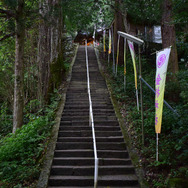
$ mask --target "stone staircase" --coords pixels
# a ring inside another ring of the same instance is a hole
[[[53,162],[49,179],[49,188],[62,187],[94,187],[94,156],[93,145],[92,130],[89,124],[89,106],[87,90],[87,83],[85,59],[85,50],[84,46],[80,46],[78,50],[77,57],[73,69],[71,82],[67,94],[66,104],[62,116]],[[96,56],[92,47],[88,47],[89,64],[90,76],[91,96],[93,107],[95,130],[97,146],[97,152],[99,160],[99,168],[98,187],[130,187],[139,187],[138,179],[135,174],[135,171],[128,154],[122,133],[113,108],[106,85],[104,78],[101,75],[99,71]]]

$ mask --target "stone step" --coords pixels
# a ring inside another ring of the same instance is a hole
[[[82,120],[78,121],[75,120],[74,122],[74,120],[70,121],[61,121],[60,125],[73,126],[89,126],[89,119],[85,121]],[[96,120],[96,122],[94,119],[94,125],[97,126],[119,126],[119,125],[118,121],[112,120],[104,121],[100,121]]]
[[[58,137],[57,141],[60,142],[92,142],[93,140],[93,138],[91,137]],[[96,142],[109,142],[107,143],[112,142],[123,142],[124,140],[123,136],[114,136],[112,137],[96,137]]]
[[[85,157],[81,158],[77,157],[55,157],[53,161],[53,165],[62,165],[69,166],[67,165],[74,166],[90,165],[94,165],[94,158],[90,157]],[[99,164],[100,166],[104,166],[119,165],[119,166],[130,165],[132,164],[130,159],[129,158],[125,159],[119,158],[102,158],[100,159],[99,160]]]
[[[93,176],[94,169],[94,165],[92,166],[86,165],[88,166],[63,166],[53,165],[51,169],[51,175],[66,175],[83,176]],[[99,164],[98,171],[99,176],[106,175],[117,175],[130,174],[134,174],[135,172],[134,168],[132,165],[116,166],[100,166]]]
[[[78,109],[82,110],[83,109],[88,109],[89,107],[89,106],[85,104],[82,104],[78,105],[65,105],[65,109],[74,109],[74,110]],[[109,109],[113,110],[113,106],[112,105],[98,104],[95,105],[95,104],[92,105],[93,109],[93,110],[98,109]]]
[[[86,130],[90,130],[93,128],[90,126],[70,126],[60,125],[59,129],[60,131],[64,131],[71,130],[69,131],[78,130],[76,131],[83,130],[81,131]],[[119,131],[121,130],[119,126],[95,126],[95,131]]]
[[[92,131],[59,131],[59,132],[58,136],[61,137],[88,137],[92,136]],[[107,137],[118,136],[122,136],[122,132],[120,131],[95,131],[96,138],[97,137]]]
[[[81,186],[79,186],[48,186],[48,188],[77,188]],[[137,188],[140,186],[121,186],[124,188]],[[107,186],[97,186],[97,188],[108,188]],[[109,188],[120,188],[120,186],[110,186]],[[93,188],[93,186],[84,186],[84,188]]]
[[[93,113],[95,114],[96,113],[114,113],[114,109],[93,109]],[[88,112],[89,114],[89,108],[87,109],[83,109],[80,111],[76,110],[78,109],[72,109],[68,108],[63,110],[65,111],[63,112],[68,112],[72,113],[77,112]]]
[[[71,121],[69,120],[76,121],[80,120],[84,121],[87,121],[89,119],[89,115],[83,116],[71,116],[63,115],[61,119],[61,121]],[[95,121],[117,121],[117,118],[114,116],[99,116],[101,117],[96,116],[94,120]]]
[[[74,106],[72,105],[79,106],[84,105],[89,107],[89,101],[82,101],[84,100],[80,101],[74,100],[76,101],[70,102],[72,101],[67,101],[65,104],[65,106]],[[92,105],[95,106],[104,106],[104,107],[108,106],[112,106],[113,107],[111,103],[111,101],[107,101],[107,102],[103,100],[99,100],[101,101],[97,100],[98,101],[93,100],[92,101]]]
[[[49,179],[49,185],[52,186],[79,186],[77,185],[85,187],[86,186],[93,186],[94,183],[93,176],[51,176]],[[101,186],[138,186],[138,184],[137,177],[134,175],[106,175],[104,176],[99,176],[98,179],[98,185]]]
[[[77,143],[73,142],[57,142],[56,145],[56,150],[60,150],[73,149],[93,149],[93,142],[75,142]],[[97,149],[100,150],[111,150],[109,149],[116,150],[125,150],[126,148],[126,146],[124,142],[122,143],[118,143],[120,142],[113,143],[113,142],[109,144],[110,143],[104,142],[97,142]]]
[[[71,110],[67,110],[63,112],[63,116],[71,116],[69,117],[73,116],[77,116],[75,117],[80,116],[89,116],[89,110],[81,111],[76,110],[78,111],[73,110],[75,111]],[[116,118],[115,113],[113,112],[108,111],[110,112],[100,112],[94,111],[93,113],[94,117],[109,117],[107,116],[111,117],[112,116]]]
[[[89,102],[87,90],[87,81],[85,53],[85,46],[79,47],[75,63],[73,67],[71,81],[66,96],[66,101],[59,129],[58,135],[49,181],[49,188],[59,188],[64,187],[71,188],[76,188],[83,187],[88,188],[94,186],[94,155],[93,146],[92,129],[89,125]],[[120,127],[115,114],[114,110],[104,78],[101,75],[98,68],[96,56],[92,47],[87,47],[88,49],[89,60],[90,82],[91,96],[93,108],[97,153],[99,160],[99,167],[98,188],[108,188],[112,187],[117,188],[123,187],[124,188],[135,188],[139,187],[138,180],[135,175],[135,171],[129,156]]]
[[[93,157],[94,155],[94,153],[92,149],[74,149],[70,150],[55,150],[54,155],[54,157]],[[121,158],[126,159],[124,158],[129,158],[129,156],[127,150],[121,151],[123,150],[97,150],[98,158]]]
[[[88,150],[88,149],[83,150],[85,149],[79,150],[79,149],[77,150],[55,150],[54,155],[54,157],[93,157],[94,155],[94,153],[92,149]]]

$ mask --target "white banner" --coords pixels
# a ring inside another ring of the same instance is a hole
[[[135,82],[135,87],[137,90],[137,72],[136,67],[135,54],[134,46],[133,42],[132,42],[128,40],[128,43],[131,54],[132,59],[133,63],[134,70]]]
[[[166,77],[167,69],[171,48],[165,48],[165,49],[157,53],[156,60],[156,71],[155,88],[155,127],[156,133],[160,133],[161,132],[162,116],[163,106],[164,98],[164,94]]]

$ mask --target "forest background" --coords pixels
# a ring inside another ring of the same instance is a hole
[[[182,182],[188,177],[187,162],[188,154],[187,143],[188,139],[187,130],[188,98],[188,42],[187,38],[188,32],[188,5],[186,0],[145,0],[141,1],[133,0],[86,0],[82,1],[74,0],[35,0],[31,1],[25,0],[0,0],[0,7],[0,128],[0,186],[11,187],[33,186],[31,182],[36,181],[39,175],[42,161],[53,124],[55,110],[61,97],[61,85],[65,78],[76,46],[72,43],[78,31],[88,34],[92,34],[95,28],[108,28],[114,19],[114,42],[116,50],[118,29],[128,33],[128,20],[137,25],[144,24],[150,26],[161,25],[163,42],[162,47],[154,46],[146,41],[146,51],[143,51],[142,60],[144,69],[143,76],[149,84],[154,85],[155,69],[155,57],[146,52],[148,48],[152,51],[172,45],[172,49],[168,72],[165,98],[177,111],[181,117],[177,117],[164,107],[162,132],[160,142],[161,153],[159,163],[154,160],[155,148],[154,118],[153,95],[145,88],[144,102],[145,136],[145,145],[143,149],[140,141],[141,137],[140,116],[136,110],[134,103],[134,97],[133,81],[131,76],[127,78],[129,82],[126,94],[124,93],[122,80],[123,74],[123,67],[118,68],[121,74],[118,78],[112,76],[111,70],[107,73],[111,78],[111,84],[115,87],[113,95],[119,102],[122,114],[129,123],[128,128],[133,144],[137,147],[141,160],[140,164],[144,167],[146,176],[150,186],[160,187],[167,186],[171,180]],[[130,65],[128,71],[133,71],[130,59]],[[124,63],[120,61],[120,65]]]

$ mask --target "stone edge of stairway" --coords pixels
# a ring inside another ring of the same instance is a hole
[[[138,178],[139,183],[141,187],[142,188],[146,188],[150,186],[148,184],[144,177],[144,172],[142,167],[140,164],[139,160],[140,160],[139,156],[135,150],[132,144],[129,140],[129,138],[128,134],[126,130],[125,123],[125,121],[121,115],[120,110],[118,106],[117,100],[112,96],[112,89],[110,83],[109,83],[110,81],[106,76],[104,72],[105,68],[105,66],[101,64],[98,54],[99,53],[97,49],[95,48],[94,48],[97,59],[99,70],[101,74],[104,78],[107,86],[112,104],[114,108],[115,113],[121,129],[122,131],[123,136],[126,144],[127,145],[127,149],[131,159],[132,163],[134,166],[136,174]]]
[[[75,54],[70,65],[69,70],[67,75],[66,80],[62,85],[63,90],[61,99],[58,105],[58,109],[56,113],[55,123],[52,129],[51,136],[49,143],[47,147],[47,151],[44,157],[44,160],[42,165],[42,169],[40,174],[39,179],[37,183],[36,188],[46,188],[48,185],[48,180],[50,173],[50,171],[54,155],[54,151],[56,146],[56,141],[58,136],[58,132],[61,120],[62,113],[65,105],[65,101],[66,97],[67,89],[71,80],[72,74],[72,69],[76,58],[79,45],[77,45],[75,50]]]

